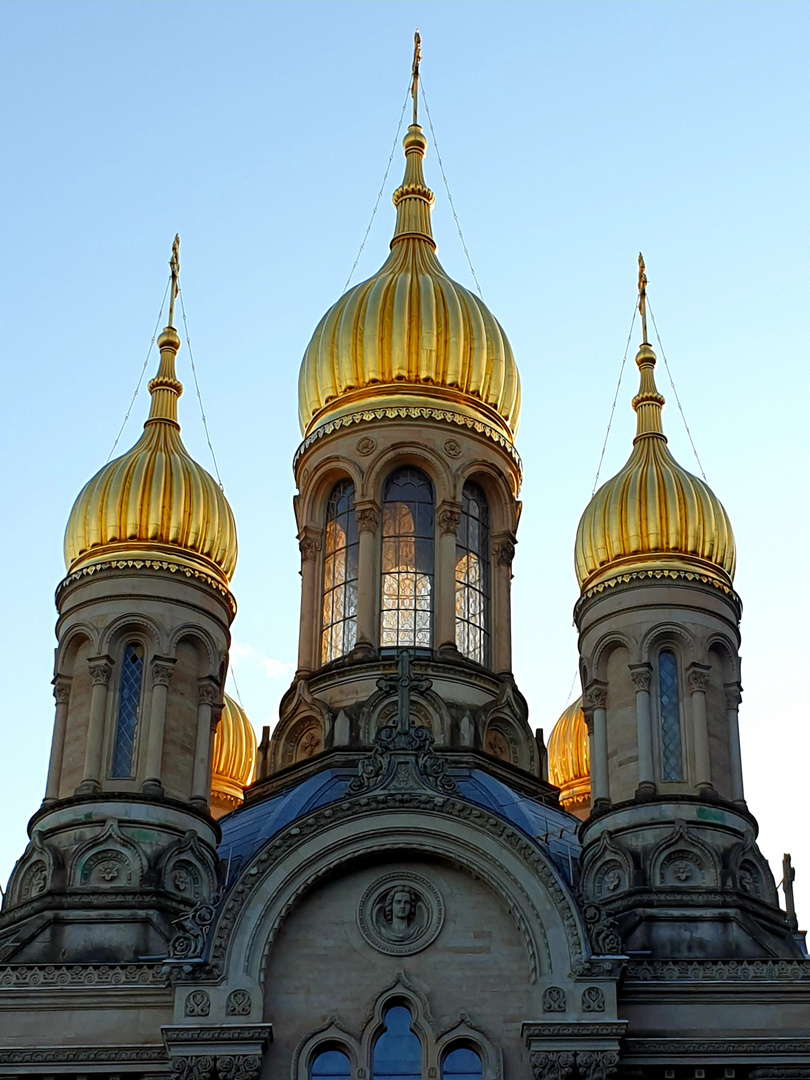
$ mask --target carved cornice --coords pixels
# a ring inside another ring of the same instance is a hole
[[[265,1023],[247,1025],[241,1024],[231,1024],[196,1027],[181,1025],[163,1026],[162,1031],[167,1048],[184,1044],[198,1044],[231,1042],[258,1043],[263,1046],[272,1039],[272,1025]]]
[[[127,1064],[166,1063],[166,1053],[163,1046],[151,1044],[142,1046],[94,1047],[44,1047],[37,1049],[24,1049],[0,1050],[0,1065],[16,1065],[20,1066],[41,1065],[45,1066]]]
[[[742,610],[742,602],[734,589],[707,575],[681,569],[654,569],[649,570],[639,570],[620,574],[583,591],[575,606],[574,616],[577,620],[584,602],[609,590],[650,580],[697,582],[710,586],[726,595],[732,602],[739,615]]]
[[[231,592],[212,576],[194,568],[156,559],[128,559],[97,562],[80,569],[69,575],[61,582],[56,591],[57,603],[60,594],[67,586],[80,580],[106,570],[116,570],[149,569],[155,571],[166,571],[174,575],[179,574],[187,578],[195,578],[211,588],[223,597],[232,613],[236,613],[236,602]]]
[[[165,986],[169,984],[161,964],[131,964],[127,965],[9,965],[0,967],[0,996],[4,989],[38,987],[142,986],[146,987]]]
[[[626,969],[625,982],[636,982],[643,983],[661,981],[669,983],[683,981],[687,982],[702,981],[716,983],[726,981],[791,982],[810,981],[810,961],[770,960],[688,960],[678,961],[668,960],[648,961],[629,961]]]
[[[796,1054],[810,1055],[810,1038],[790,1038],[786,1039],[760,1038],[701,1040],[674,1037],[670,1039],[654,1039],[626,1038],[624,1052],[629,1056],[656,1056],[661,1055],[669,1058],[696,1055],[709,1055],[718,1057],[743,1055],[749,1057]]]

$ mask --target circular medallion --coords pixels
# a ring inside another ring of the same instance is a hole
[[[444,903],[436,887],[425,878],[408,872],[394,872],[377,879],[364,892],[358,907],[358,925],[366,941],[376,949],[390,955],[406,955],[421,951],[434,941],[442,927],[444,916]]]

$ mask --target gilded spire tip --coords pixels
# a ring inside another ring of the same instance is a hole
[[[180,239],[179,234],[176,234],[172,246],[172,252],[169,264],[171,273],[170,300],[168,322],[168,326],[174,328],[174,310],[175,300],[179,292],[180,261],[179,257]]]
[[[638,294],[639,298],[638,303],[638,309],[641,316],[642,324],[642,339],[643,343],[647,343],[646,294],[647,280],[645,263],[642,253],[639,251],[638,260]]]
[[[418,92],[419,74],[421,59],[421,37],[418,27],[414,35],[414,47],[412,67],[412,76],[410,93],[413,100],[413,125],[418,125]]]

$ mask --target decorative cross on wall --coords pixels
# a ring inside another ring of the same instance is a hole
[[[431,687],[433,682],[429,678],[411,674],[410,668],[411,662],[411,653],[407,650],[401,650],[397,656],[397,675],[380,678],[377,682],[378,689],[385,691],[397,691],[398,697],[398,705],[396,721],[397,735],[408,735],[411,726],[410,705],[411,692],[427,692]]]

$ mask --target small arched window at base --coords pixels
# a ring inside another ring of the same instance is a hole
[[[342,1051],[335,1049],[321,1051],[313,1060],[310,1069],[310,1080],[351,1080],[351,1066],[348,1056]]]
[[[422,1050],[420,1040],[411,1028],[412,1020],[410,1011],[402,1005],[397,1005],[388,1009],[383,1018],[385,1029],[375,1043],[373,1054],[373,1080],[421,1080],[422,1070]]]
[[[457,1047],[446,1054],[443,1061],[441,1070],[442,1080],[481,1080],[483,1073],[481,1056],[474,1050],[467,1047]]]
[[[124,648],[119,683],[115,733],[110,774],[111,778],[131,778],[134,774],[134,763],[142,692],[144,657],[143,647],[138,643],[131,642]]]

